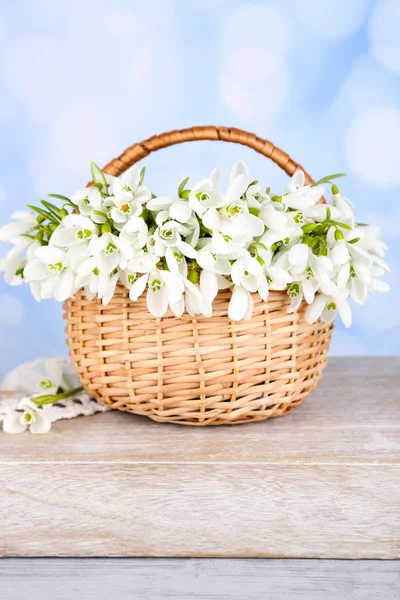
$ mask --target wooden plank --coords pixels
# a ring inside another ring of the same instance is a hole
[[[151,559],[95,559],[91,560],[69,559],[50,560],[10,559],[0,562],[1,590],[7,600],[22,600],[26,598],[33,600],[66,600],[83,599],[108,600],[113,597],[122,600],[130,600],[133,596],[142,600],[163,600],[167,598],[186,600],[193,597],[199,600],[220,600],[228,598],[232,600],[288,600],[347,600],[398,600],[400,593],[400,570],[398,561],[355,561],[267,560]]]
[[[0,528],[0,556],[190,556],[369,558],[400,558],[400,426],[399,413],[400,359],[332,359],[318,391],[288,417],[244,426],[201,429],[155,423],[143,418],[120,413],[105,414],[54,424],[51,433],[45,436],[0,436],[0,513],[7,515]]]

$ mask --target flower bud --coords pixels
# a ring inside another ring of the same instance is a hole
[[[343,232],[341,230],[337,229],[336,228],[335,235],[335,240],[338,241],[343,240],[344,238]]]
[[[309,233],[313,231],[318,225],[319,224],[314,223],[311,223],[307,224],[302,227],[302,231],[305,233]]]
[[[196,284],[199,282],[199,274],[197,270],[193,269],[189,271],[188,275],[188,279],[191,283]]]
[[[101,229],[101,233],[103,234],[110,233],[111,231],[111,226],[107,223],[106,223],[102,225]]]
[[[63,207],[60,211],[60,214],[61,218],[65,218],[69,214],[67,210],[64,208]]]
[[[335,195],[339,194],[339,189],[336,184],[333,184],[331,188],[332,194]]]

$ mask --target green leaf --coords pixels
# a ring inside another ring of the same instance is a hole
[[[178,196],[181,197],[186,185],[190,178],[190,176],[186,178],[181,182],[181,183],[178,188]]]
[[[106,194],[108,194],[108,185],[103,172],[92,160],[91,165],[91,171],[93,184],[102,192]]]
[[[56,194],[48,194],[49,197],[61,200],[76,210],[77,210],[77,205],[74,203],[67,197],[62,195]]]
[[[355,237],[357,238],[354,238],[347,243],[353,244],[358,243],[356,242],[360,241],[361,238],[359,237]]]
[[[348,175],[344,173],[340,173],[338,174],[334,174],[326,176],[315,182],[312,187],[314,187],[322,184],[329,183],[334,179],[340,178],[345,176]]]
[[[139,185],[142,185],[143,183],[146,171],[146,167],[143,167],[140,172],[140,176]]]
[[[329,205],[326,210],[326,217],[329,221],[331,218],[331,211],[329,207]]]
[[[55,218],[60,219],[61,217],[61,209],[60,209],[54,205],[49,202],[45,201],[46,200],[41,200],[41,204],[52,214],[53,214]]]
[[[341,222],[338,222],[331,220],[324,222],[329,225],[336,226],[343,228],[347,230],[352,231],[352,227],[351,227],[348,225]]]
[[[53,223],[58,225],[59,221],[50,213],[40,208],[27,204],[26,206],[47,220]]]

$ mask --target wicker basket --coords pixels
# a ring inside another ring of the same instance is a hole
[[[319,322],[309,326],[304,317],[304,304],[296,313],[288,314],[287,309],[290,300],[286,292],[271,292],[266,303],[257,294],[253,295],[254,313],[249,321],[231,322],[228,316],[229,291],[220,292],[214,302],[213,316],[193,318],[185,312],[180,319],[169,312],[161,319],[154,318],[148,311],[144,295],[136,302],[130,301],[128,290],[120,286],[107,308],[98,301],[88,301],[82,291],[65,303],[68,341],[71,357],[83,385],[88,392],[114,408],[148,416],[157,421],[196,425],[232,424],[263,420],[287,414],[314,390],[325,365],[332,327]],[[209,126],[170,132],[134,145],[104,168],[107,173],[118,175],[151,152],[180,142],[198,140],[221,140],[237,142],[250,147],[270,158],[291,175],[301,167],[269,142],[240,130]]]

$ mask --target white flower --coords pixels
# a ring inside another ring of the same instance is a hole
[[[332,186],[335,192],[337,189],[337,193],[333,193],[331,203],[338,213],[336,218],[333,214],[332,217],[336,220],[338,220],[345,223],[354,228],[354,206],[350,200],[340,194],[336,186]]]
[[[147,225],[145,221],[142,217],[131,217],[126,223],[123,227],[120,233],[120,239],[127,243],[132,249],[137,250],[142,249],[146,245],[148,238],[148,229]]]
[[[153,316],[158,317],[162,317],[166,312],[169,305],[173,305],[179,303],[185,288],[183,281],[179,276],[168,271],[155,268],[150,272],[139,277],[133,284],[130,291],[130,296],[131,300],[136,301],[148,285],[147,295],[146,297],[148,309]]]
[[[107,232],[98,237],[93,238],[89,245],[90,258],[85,259],[91,263],[87,265],[86,272],[90,272],[97,268],[103,275],[110,275],[116,268],[124,269],[133,255],[133,249],[122,236],[117,236],[109,232]]]
[[[54,246],[62,248],[67,251],[69,264],[73,270],[77,269],[86,255],[89,248],[90,241],[95,237],[98,237],[99,230],[97,226],[92,222],[90,218],[76,214],[72,214],[65,217],[62,221],[60,225],[52,235],[50,239],[49,246]]]
[[[24,412],[13,411],[6,416],[3,422],[3,431],[9,434],[15,434],[22,433],[28,426],[32,434],[43,434],[48,432],[51,428],[51,424],[34,402],[33,402],[28,398],[23,398],[19,403],[17,409]]]
[[[376,257],[383,258],[388,250],[387,245],[383,242],[381,232],[378,226],[371,225],[358,225],[354,230],[354,237],[361,237],[357,244],[359,248],[366,250]]]
[[[77,206],[80,214],[87,217],[90,216],[93,210],[98,210],[102,204],[103,200],[100,192],[97,187],[92,187],[88,188],[85,188],[78,191],[73,195],[71,199],[73,203]]]
[[[155,269],[156,269],[156,263],[153,257],[150,253],[143,250],[138,250],[128,262],[125,269],[120,271],[120,278],[123,284],[130,290],[135,283],[143,273],[149,273]],[[136,301],[140,294],[136,296],[136,292],[134,291],[132,296]],[[144,290],[144,286],[142,291]]]
[[[193,186],[189,194],[189,203],[193,211],[201,218],[210,208],[218,208],[224,205],[226,200],[223,194],[218,191],[218,184],[220,176],[220,169],[214,169],[208,178],[199,182]]]
[[[348,291],[344,291],[337,296],[329,296],[325,294],[317,294],[313,302],[309,306],[306,312],[306,319],[309,324],[316,322],[320,317],[326,323],[332,323],[338,312],[346,328],[350,327],[352,321],[351,310],[347,301]]]
[[[24,269],[24,278],[29,283],[38,283],[37,295],[37,299],[54,298],[61,302],[70,297],[74,291],[74,273],[69,267],[68,257],[66,252],[53,246],[43,246],[35,249],[32,259],[30,259]]]
[[[239,258],[232,264],[231,275],[232,280],[235,285],[240,285],[250,292],[259,292],[261,297],[265,300],[268,295],[268,286],[267,279],[263,271],[263,268],[258,260],[247,253],[247,254]]]
[[[58,389],[65,386],[61,359],[47,359],[45,360],[37,360],[32,363],[25,364],[22,369],[18,367],[9,373],[4,379],[1,384],[1,388],[9,390],[21,395],[27,395],[31,396],[43,394],[47,394],[52,395],[56,394]]]
[[[283,242],[285,246],[302,236],[303,232],[299,223],[294,222],[295,214],[285,213],[283,205],[277,202],[271,202],[262,206],[259,214],[259,218],[266,227],[265,233],[261,236],[260,240],[267,248],[271,248],[278,242]]]
[[[291,303],[289,307],[287,312],[291,313],[297,310],[300,306],[304,298],[307,303],[310,304],[314,301],[315,294],[318,288],[318,283],[314,280],[310,280],[305,278],[305,279],[293,282],[289,287],[287,292],[291,299]]]
[[[140,216],[143,209],[142,205],[151,198],[151,194],[147,187],[140,183],[140,169],[135,165],[119,178],[114,178],[112,185],[114,194],[107,199],[110,207],[108,213],[117,228],[127,222],[128,218]]]
[[[157,212],[162,211],[167,211],[169,218],[183,224],[187,224],[192,216],[192,207],[188,200],[175,196],[158,197],[153,198],[147,202],[147,207],[149,210]]]
[[[170,220],[159,225],[153,234],[153,238],[155,242],[155,253],[160,257],[165,256],[166,248],[172,248],[176,249],[189,258],[193,259],[196,258],[197,254],[196,250],[189,244],[182,239],[182,237],[187,231],[182,224],[176,221]]]
[[[14,256],[12,257],[0,258],[0,272],[4,272],[4,279],[7,284],[13,286],[17,286],[24,282],[23,275],[23,271],[26,264],[26,257]]]
[[[37,225],[37,221],[35,215],[26,211],[17,211],[11,214],[13,221],[5,225],[0,228],[0,242],[11,243],[17,243],[16,238],[22,235],[29,234],[33,228]]]
[[[92,300],[96,297],[102,300],[102,305],[107,306],[114,295],[119,276],[118,270],[116,273],[110,275],[101,273],[96,266],[90,271],[91,266],[95,263],[90,262],[94,259],[92,258],[84,262],[79,269],[76,281],[77,288],[84,288],[87,299]]]
[[[229,303],[228,310],[228,315],[230,319],[234,321],[247,320],[251,317],[253,310],[253,301],[251,293],[244,287],[239,285],[235,285],[233,289],[232,295]]]
[[[288,251],[282,253],[278,253],[276,263],[287,267],[294,281],[309,279],[312,283],[315,290],[321,289],[325,293],[333,295],[338,291],[332,279],[333,268],[333,264],[330,258],[322,255],[320,256],[315,255],[311,248],[304,244],[294,244]]]
[[[316,204],[320,200],[324,193],[324,188],[317,186],[312,187],[305,185],[305,176],[303,171],[300,170],[295,172],[291,179],[285,187],[285,193],[282,197],[282,201],[286,208],[298,209],[303,210]]]

